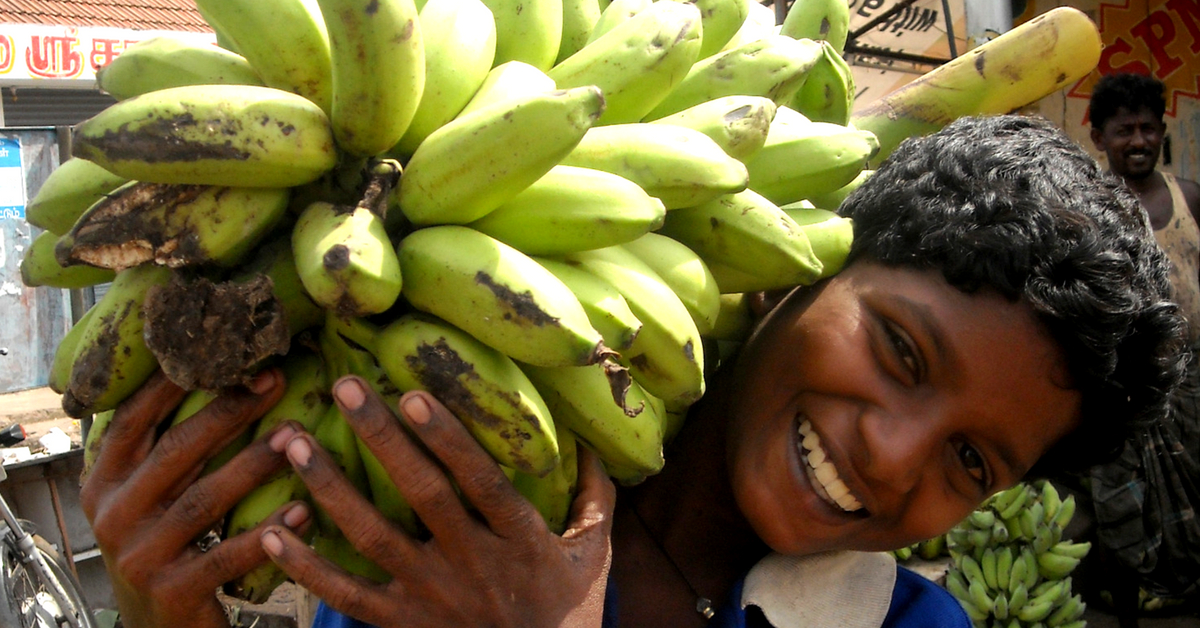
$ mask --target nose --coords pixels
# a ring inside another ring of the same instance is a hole
[[[936,430],[936,425],[940,423],[933,414],[938,410],[927,407],[920,409],[898,406],[873,406],[864,409],[859,425],[860,435],[864,444],[860,468],[867,481],[899,493],[911,493],[919,484],[923,475],[933,468],[941,439]]]

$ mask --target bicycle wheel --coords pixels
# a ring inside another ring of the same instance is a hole
[[[39,536],[33,535],[35,546],[48,566],[53,582],[43,582],[34,568],[22,562],[14,547],[7,543],[0,547],[0,581],[3,585],[4,598],[0,600],[0,619],[9,619],[4,625],[12,625],[18,628],[58,628],[71,625],[63,614],[67,609],[60,609],[51,592],[55,587],[62,592],[76,611],[79,628],[94,628],[94,623],[78,582],[62,558],[49,542]]]

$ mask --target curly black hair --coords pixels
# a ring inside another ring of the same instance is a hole
[[[1165,114],[1166,104],[1164,92],[1165,88],[1162,82],[1150,76],[1131,73],[1104,75],[1094,86],[1089,106],[1089,115],[1091,124],[1094,129],[1102,129],[1106,121],[1117,114],[1119,109],[1123,107],[1132,112],[1140,111],[1143,107],[1149,109],[1160,121]]]
[[[1054,125],[1041,118],[1011,115],[961,118],[934,135],[906,140],[842,205],[839,212],[855,220],[855,236],[848,262],[868,258],[888,265],[940,270],[950,284],[969,294],[989,286],[1012,301],[1027,301],[1064,352],[1074,388],[1082,392],[1081,426],[1057,444],[1029,474],[1043,477],[1110,460],[1135,424],[1165,417],[1169,394],[1182,379],[1185,366],[1185,323],[1171,297],[1167,260],[1156,244],[1144,213],[1128,189]]]

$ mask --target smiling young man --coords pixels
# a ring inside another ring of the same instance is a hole
[[[992,493],[1053,467],[1085,465],[1117,449],[1132,424],[1159,419],[1182,370],[1182,321],[1169,297],[1167,266],[1131,193],[1045,120],[1005,116],[959,120],[931,137],[904,142],[840,210],[855,220],[855,242],[844,271],[814,286],[795,289],[771,309],[736,359],[719,370],[667,452],[664,471],[636,486],[614,490],[597,459],[581,449],[579,492],[566,533],[555,536],[456,419],[426,393],[409,392],[400,401],[401,422],[357,378],[340,379],[332,391],[348,421],[382,461],[431,533],[415,540],[390,523],[358,494],[307,432],[287,423],[218,470],[196,480],[202,459],[235,424],[248,424],[279,396],[279,376],[269,371],[248,391],[233,391],[168,433],[170,447],[152,448],[155,427],[183,394],[156,377],[116,413],[104,445],[81,496],[130,628],[227,626],[213,591],[267,557],[325,602],[316,627],[579,626],[791,628],[814,625],[860,628],[968,627],[962,608],[944,590],[901,568],[885,552],[946,531]],[[384,585],[353,578],[316,556],[300,538],[312,520],[308,505],[292,504],[258,529],[230,538],[202,554],[191,543],[243,494],[278,470],[284,456],[350,540],[393,577]]]

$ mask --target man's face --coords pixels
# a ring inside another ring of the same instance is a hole
[[[1114,173],[1126,179],[1141,179],[1151,174],[1157,165],[1160,156],[1165,129],[1164,122],[1145,107],[1135,112],[1121,106],[1116,115],[1106,120],[1102,128],[1093,128],[1091,134],[1092,139],[1097,149],[1106,153],[1110,169]]]
[[[1081,395],[1069,385],[1061,351],[1027,304],[1013,303],[989,290],[969,295],[951,287],[938,272],[891,268],[861,261],[807,294],[796,293],[774,310],[740,356],[732,401],[728,464],[739,507],[759,535],[774,550],[791,555],[833,550],[883,550],[897,548],[945,532],[993,493],[1017,483],[1047,449],[1077,425]]]

